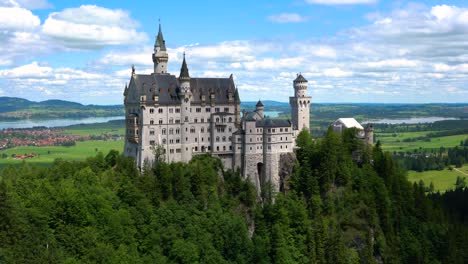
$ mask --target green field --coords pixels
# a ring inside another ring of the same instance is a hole
[[[446,169],[439,171],[433,171],[435,170],[421,172],[411,171],[408,172],[408,180],[411,182],[418,182],[422,179],[426,186],[429,186],[432,181],[436,191],[444,191],[449,189],[454,188],[456,180],[458,176],[466,177],[468,182],[468,164],[466,164],[461,168],[455,168],[452,170]]]
[[[441,147],[454,147],[459,145],[461,141],[465,140],[468,136],[468,135],[457,135],[431,138],[431,141],[427,142],[425,141],[403,142],[404,139],[409,138],[413,138],[427,135],[430,131],[426,131],[422,132],[416,132],[394,133],[376,133],[376,140],[380,140],[382,144],[382,148],[387,151],[411,151],[415,149],[437,149]],[[396,133],[395,137],[391,136]]]
[[[8,155],[8,158],[0,158],[0,168],[12,164],[21,164],[23,160],[17,160],[11,157],[12,154],[27,154],[34,153],[39,155],[37,157],[25,159],[25,162],[31,165],[45,166],[51,163],[57,158],[61,158],[65,160],[83,160],[88,157],[96,155],[97,152],[101,152],[105,155],[112,149],[118,150],[120,154],[123,150],[124,140],[118,140],[102,141],[93,140],[91,141],[77,142],[75,146],[68,147],[60,146],[52,146],[40,147],[32,146],[18,147],[1,151],[0,152],[0,156],[4,153]]]
[[[112,121],[105,123],[83,124],[68,126],[64,128],[64,132],[69,134],[81,136],[96,135],[109,134],[114,135],[118,135],[123,136],[125,133],[125,126],[124,122],[120,120]]]

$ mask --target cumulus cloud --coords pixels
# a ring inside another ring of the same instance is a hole
[[[308,20],[308,18],[299,14],[295,13],[282,13],[280,14],[268,16],[268,20],[275,23],[295,23],[304,22]]]
[[[0,7],[0,30],[9,30],[28,31],[38,27],[40,24],[40,19],[30,11],[26,9],[19,7]]]
[[[460,102],[468,92],[468,29],[466,8],[444,5],[429,7],[411,4],[386,13],[375,13],[367,15],[368,25],[347,29],[334,36],[301,40],[290,39],[234,40],[215,43],[168,46],[169,58],[168,73],[179,75],[183,52],[187,52],[187,60],[191,75],[195,77],[227,77],[233,73],[243,101],[265,99],[287,101],[292,92],[292,81],[299,71],[309,80],[309,94],[314,97],[314,101],[341,102],[427,102],[429,97],[433,101]],[[104,36],[94,41],[87,38],[107,26],[120,28],[124,30],[136,30],[138,24],[126,12],[107,9],[78,7],[72,12],[68,9],[49,15],[49,19],[84,27],[85,32],[94,25],[99,29],[83,39],[72,38],[67,35],[53,36],[45,33],[45,29],[37,33],[39,26],[31,25],[27,31],[11,31],[9,38],[25,47],[24,52],[33,45],[42,46],[34,43],[52,43],[67,48],[93,49],[112,45],[112,50],[107,49],[85,69],[56,68],[40,63],[24,63],[10,69],[0,70],[3,87],[15,87],[7,93],[19,94],[31,92],[40,97],[51,97],[54,93],[73,100],[84,97],[91,102],[121,103],[123,86],[129,80],[131,64],[137,65],[137,73],[152,73],[152,42],[123,49],[115,45],[112,38]],[[7,49],[8,45],[0,44],[0,65],[18,65],[13,58],[3,55],[21,53],[18,46],[14,49]],[[101,12],[109,12],[109,24],[100,17]],[[126,39],[119,39],[120,43],[125,43]],[[89,15],[72,16],[76,13]],[[23,8],[19,5],[8,8]]]
[[[77,49],[96,49],[112,45],[117,45],[132,44],[145,41],[147,40],[147,35],[136,30],[138,23],[131,18],[128,12],[118,9],[109,9],[93,5],[83,5],[78,8],[69,8],[59,12],[51,13],[45,21],[42,30],[44,34],[58,41],[67,47]]]

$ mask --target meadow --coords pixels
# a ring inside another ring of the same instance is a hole
[[[105,155],[112,149],[119,151],[120,154],[123,150],[124,140],[110,140],[106,141],[100,140],[92,140],[90,141],[76,142],[76,145],[68,147],[62,146],[44,146],[46,147],[30,146],[18,147],[0,151],[0,156],[5,153],[8,157],[4,158],[0,158],[0,168],[11,164],[16,165],[21,164],[23,160],[14,159],[11,155],[16,154],[20,155],[33,153],[37,155],[36,157],[24,159],[25,162],[30,165],[47,166],[51,164],[55,159],[74,160],[79,161],[94,156],[99,152],[101,152]]]
[[[468,164],[466,164],[460,168],[454,168],[451,170],[447,168],[441,171],[433,170],[421,172],[412,171],[408,171],[408,179],[410,182],[414,182],[418,183],[421,179],[425,184],[425,186],[429,186],[432,181],[435,191],[439,191],[443,192],[449,189],[454,189],[457,177],[465,177],[468,181]]]
[[[63,128],[65,133],[79,136],[96,135],[109,134],[113,135],[124,136],[125,134],[125,127],[124,120],[115,120],[104,123],[84,124],[73,125],[69,126]]]
[[[437,137],[430,138],[430,141],[421,141],[421,140],[409,142],[404,142],[405,139],[413,138],[425,136],[432,131],[423,131],[421,132],[413,132],[391,133],[375,133],[375,139],[381,141],[383,150],[394,152],[392,151],[402,152],[413,151],[414,149],[423,150],[439,149],[441,147],[453,147],[457,146],[468,137],[466,134]]]

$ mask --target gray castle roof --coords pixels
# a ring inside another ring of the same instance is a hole
[[[309,82],[301,75],[303,74],[299,74],[295,80],[293,81],[296,82]]]
[[[256,127],[290,127],[291,125],[291,124],[290,120],[280,119],[276,119],[264,118],[266,119],[257,120],[256,123]]]
[[[176,76],[168,74],[133,74],[132,79],[139,95],[146,95],[146,99],[150,102],[153,100],[153,96],[158,95],[159,104],[180,104],[180,99],[178,95],[180,88],[180,84],[178,79]],[[235,99],[235,85],[232,78],[190,78],[190,86],[192,93],[192,97],[191,104],[201,104],[203,94],[205,97],[205,103],[210,105],[211,99],[211,94],[213,94],[216,104],[229,104],[229,93],[231,93],[235,103],[240,103],[240,101]]]
[[[264,106],[262,102],[260,101],[262,100],[259,100],[256,105],[256,107],[263,107]]]

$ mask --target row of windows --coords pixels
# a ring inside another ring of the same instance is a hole
[[[257,137],[256,140],[257,142],[261,142],[262,141],[262,137]],[[271,142],[271,137],[268,137],[268,142]],[[253,138],[249,138],[251,139],[248,141],[253,142]],[[283,141],[283,137],[280,137],[280,141]],[[239,143],[241,140],[241,138],[236,139],[238,140]],[[286,142],[288,139],[288,137],[285,137]]]
[[[197,152],[202,152],[211,151],[211,147],[209,146],[202,146],[199,148],[198,146],[194,146],[196,147],[192,148],[192,151]],[[229,146],[229,148],[226,148],[226,146],[223,146],[221,149],[218,145],[216,148],[216,151],[226,151],[227,149],[232,150],[232,146]],[[169,153],[173,154],[174,152],[177,153],[181,153],[181,149],[180,148],[174,149],[170,148],[172,149],[169,149]],[[163,152],[166,153],[165,149],[164,148]],[[188,150],[188,148],[185,149]]]
[[[290,130],[287,128],[279,128],[279,132],[287,132]],[[268,131],[268,133],[272,133],[270,132],[276,133],[276,129],[274,127],[273,129],[269,128]],[[257,128],[256,131],[257,133],[261,133],[262,131],[262,129],[261,128]],[[252,129],[250,129],[249,132],[252,133]]]
[[[225,142],[229,141],[229,143],[232,139],[232,137],[231,136],[227,137],[226,136],[220,137],[219,136],[215,138],[216,142]],[[180,143],[180,139],[176,137],[175,142],[176,143]],[[167,141],[164,137],[164,139],[162,139],[162,143],[165,144],[167,143]],[[171,144],[173,144],[174,143],[174,139],[170,139],[169,142]],[[150,140],[150,144],[153,145],[155,144],[154,140]],[[204,137],[201,137],[200,140],[200,142],[204,142]],[[196,136],[194,139],[195,142],[198,142],[198,138]],[[210,137],[208,137],[207,139],[208,143],[210,141]],[[188,137],[186,137],[187,142],[188,141]]]
[[[174,113],[175,110],[175,113],[180,113],[180,108],[168,108],[168,112],[170,113]],[[231,110],[227,107],[226,107],[223,109],[225,113],[229,113],[230,111]],[[195,108],[195,112],[200,113],[202,112],[202,108]],[[206,107],[208,108],[205,108],[205,112],[209,113],[211,112],[211,108],[210,107]],[[150,108],[149,111],[152,115],[155,111],[155,109],[154,108]],[[158,113],[164,113],[163,108],[158,108]],[[218,107],[216,107],[215,110],[216,113],[220,112],[221,109]],[[190,108],[190,112],[192,112],[192,108]]]
[[[174,134],[174,130],[175,132],[175,134],[180,134],[180,128],[169,128],[169,130],[168,130],[165,128],[164,127],[161,131],[161,135],[166,135],[168,131],[170,135]],[[225,132],[225,128],[217,128],[217,132],[220,133],[221,133]],[[196,129],[193,127],[190,128],[190,133],[196,133]],[[205,133],[205,132],[205,128],[203,126],[200,130],[200,133]],[[154,130],[150,130],[150,135],[155,135],[155,131]],[[232,127],[229,127],[227,131],[232,132]],[[207,128],[206,131],[209,133],[211,131],[210,128]],[[188,132],[188,128],[186,128],[187,133]]]
[[[176,124],[180,123],[180,119],[176,119],[174,120],[173,118],[169,118],[169,124],[173,124],[176,123]],[[199,119],[198,118],[194,118],[194,123],[198,123]],[[200,123],[205,123],[205,119],[203,118],[201,118],[200,121]],[[150,121],[150,125],[152,125],[154,124],[154,120],[152,118]],[[158,124],[163,124],[163,120],[161,119],[159,119]],[[228,122],[232,122],[232,117],[229,117],[228,120]],[[185,117],[185,121],[187,122],[189,121],[188,117]],[[216,122],[220,122],[220,118],[216,118]],[[224,122],[227,120],[224,118],[221,120]],[[129,123],[129,124],[133,124],[130,120]],[[207,120],[208,122],[208,119]]]
[[[261,151],[262,147],[262,146],[257,146],[256,149],[258,150],[260,149]],[[286,145],[284,145],[284,149],[288,149],[288,146]],[[271,150],[271,146],[268,146],[267,149],[270,150]],[[283,149],[283,145],[280,145],[280,149]],[[253,150],[253,147],[248,148],[251,150]],[[237,148],[240,149],[240,147]]]

